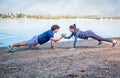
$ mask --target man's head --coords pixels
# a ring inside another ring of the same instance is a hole
[[[74,32],[76,28],[76,25],[74,24],[69,26],[69,30],[70,32]]]
[[[58,25],[53,25],[51,28],[51,30],[54,32],[52,33],[57,33],[60,28]]]

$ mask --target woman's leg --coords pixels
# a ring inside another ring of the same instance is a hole
[[[93,32],[89,30],[88,32],[87,30],[87,33],[88,37],[92,38],[98,41],[99,41],[100,44],[102,40],[103,41],[114,43],[113,42],[111,39],[107,38],[103,38],[98,35],[97,35]]]
[[[93,32],[89,30],[88,32],[87,30],[87,36],[94,39],[99,41],[99,44],[98,45],[102,44],[101,41],[105,41],[108,42],[113,43],[112,46],[113,47],[115,47],[117,44],[117,42],[112,42],[114,41],[108,38],[103,38],[97,35]]]

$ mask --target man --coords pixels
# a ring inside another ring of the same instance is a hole
[[[49,41],[50,39],[51,41],[51,48],[54,48],[54,43],[60,40],[65,37],[65,34],[61,34],[61,37],[57,38],[54,38],[54,34],[57,33],[60,28],[58,25],[53,25],[50,30],[48,30],[37,36],[35,36],[31,39],[30,40],[21,42],[16,44],[10,45],[6,48],[8,48],[8,52],[14,52],[14,47],[25,46],[29,46],[27,47],[31,48],[37,45],[38,44],[42,45],[43,44]]]

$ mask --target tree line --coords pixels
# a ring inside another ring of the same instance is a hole
[[[78,15],[53,15],[55,16],[51,15],[34,15],[36,14],[33,15],[21,13],[14,14],[12,13],[4,14],[0,13],[0,18],[4,18],[2,19],[7,18],[11,18],[12,19],[17,18],[15,19],[20,18],[29,18],[42,19],[74,19],[78,18],[89,19],[99,19],[97,20],[102,19],[120,19],[120,16],[106,16],[92,15],[86,15],[82,16]]]

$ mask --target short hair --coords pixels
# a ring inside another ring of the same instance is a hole
[[[74,25],[70,25],[69,28],[72,29],[76,29],[76,24],[72,24]]]
[[[59,25],[53,25],[51,28],[52,32],[53,31],[60,28]]]

